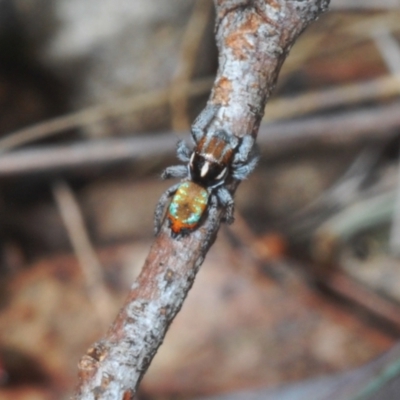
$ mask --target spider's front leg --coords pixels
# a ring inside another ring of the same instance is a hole
[[[231,165],[233,178],[240,181],[245,179],[254,169],[259,159],[259,155],[258,148],[256,147],[254,138],[250,135],[246,135],[242,140],[237,149],[235,154]]]
[[[234,201],[232,196],[230,192],[223,186],[221,186],[216,189],[216,195],[218,199],[219,202],[224,209],[224,214],[223,221],[228,224],[232,224],[234,221]]]
[[[244,136],[240,144],[237,149],[232,163],[233,165],[238,164],[246,163],[249,159],[254,146],[255,141],[253,137],[251,135],[247,135],[245,136]]]
[[[175,193],[178,189],[181,183],[177,183],[165,191],[160,198],[158,202],[155,210],[154,221],[154,229],[155,235],[157,235],[161,227],[163,214],[164,214],[164,210],[167,203],[170,197],[175,194]]]
[[[210,124],[215,117],[221,106],[220,104],[208,104],[206,107],[195,120],[191,128],[192,137],[196,144],[206,134],[206,129]]]
[[[184,165],[179,165],[175,166],[172,166],[168,167],[162,172],[161,177],[162,179],[181,178],[187,178],[189,173],[188,171],[188,167]]]
[[[246,162],[242,164],[236,165],[232,164],[232,177],[237,180],[241,181],[247,178],[250,173],[254,170],[257,164],[259,159],[259,155],[255,151],[255,153],[251,155],[249,160]]]

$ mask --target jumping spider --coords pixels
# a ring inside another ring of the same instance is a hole
[[[193,124],[191,132],[195,145],[192,151],[183,140],[179,141],[177,145],[177,158],[187,165],[179,165],[166,168],[162,174],[162,179],[181,178],[181,182],[169,188],[161,197],[155,211],[155,231],[156,235],[160,229],[165,206],[171,196],[174,196],[167,211],[167,217],[173,236],[183,235],[195,229],[199,224],[207,208],[209,217],[213,219],[217,218],[218,205],[224,208],[224,221],[229,224],[234,221],[234,201],[231,194],[225,185],[229,179],[241,181],[247,177],[254,169],[258,160],[258,156],[254,150],[254,140],[250,135],[240,138],[228,133],[224,130],[217,130],[207,129],[214,117],[220,106],[208,106]]]

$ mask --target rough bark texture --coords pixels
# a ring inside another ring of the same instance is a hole
[[[202,229],[181,240],[172,240],[168,229],[164,228],[155,241],[141,273],[137,280],[132,286],[125,304],[105,337],[90,348],[79,364],[80,376],[80,387],[76,399],[122,399],[126,400],[132,397],[143,374],[147,369],[155,353],[162,342],[169,325],[181,307],[204,257],[201,245],[202,238]]]
[[[207,251],[215,238],[220,224],[210,227],[211,221],[206,221],[203,225],[191,234],[179,239],[173,239],[165,225],[156,239],[139,277],[132,287],[125,304],[105,337],[90,348],[79,364],[80,380],[75,399],[88,400],[100,399],[125,400],[132,399],[140,380],[162,342],[169,325],[181,307]],[[289,50],[300,33],[328,7],[329,0],[215,0],[217,13],[216,34],[219,51],[219,69],[209,103],[223,104],[213,124],[214,128],[222,128],[240,137],[249,134],[256,136],[266,101],[274,88],[280,68]],[[210,228],[213,233],[211,237],[206,234]]]
[[[217,10],[216,35],[219,52],[219,68],[210,101],[224,106],[220,111],[218,125],[240,137],[246,134],[256,135],[263,113],[265,103],[275,87],[280,68],[293,44],[300,33],[328,7],[329,0],[314,1],[272,0],[215,0]]]

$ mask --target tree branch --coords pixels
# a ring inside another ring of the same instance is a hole
[[[74,399],[128,400],[132,398],[143,375],[162,342],[169,325],[181,307],[207,251],[216,237],[219,225],[207,219],[202,226],[189,235],[178,239],[173,239],[165,223],[151,249],[142,271],[129,293],[128,298],[115,321],[103,339],[93,345],[80,362],[80,384]],[[221,128],[239,137],[249,134],[256,136],[266,101],[275,86],[280,67],[298,35],[327,8],[330,0],[247,0],[215,0],[217,14],[216,33],[219,52],[219,68],[209,104],[222,104],[213,123],[214,128]],[[213,233],[210,237],[207,233],[210,228]]]
[[[328,7],[329,0],[300,1],[296,0],[215,0],[217,11],[216,31],[219,54],[219,68],[210,101],[224,106],[220,113],[220,126],[238,136],[249,134],[256,136],[263,113],[266,101],[275,87],[280,68],[293,44],[300,33]]]

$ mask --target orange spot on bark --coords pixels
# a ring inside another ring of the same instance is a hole
[[[257,14],[253,13],[249,15],[249,16],[241,26],[240,25],[238,31],[244,33],[242,34],[254,33],[252,34],[257,33],[262,22],[260,16]]]
[[[249,14],[246,20],[235,31],[228,35],[225,41],[226,46],[232,49],[233,53],[236,58],[240,60],[246,60],[249,56],[250,52],[254,50],[254,46],[250,39],[252,37],[256,37],[258,32],[259,27],[262,22],[260,18],[257,14]]]
[[[222,104],[225,105],[229,104],[232,90],[232,82],[228,79],[225,77],[221,77],[216,83],[215,87],[214,98],[214,102],[218,104]]]
[[[134,399],[134,395],[133,391],[129,390],[124,392],[122,400],[132,400]]]

